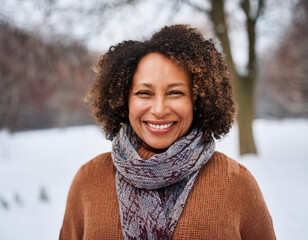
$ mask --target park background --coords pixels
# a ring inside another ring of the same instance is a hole
[[[307,143],[308,139],[308,30],[307,25],[308,5],[306,0],[218,0],[214,1],[200,0],[116,0],[112,1],[100,0],[77,2],[69,0],[3,0],[0,5],[0,240],[31,239],[57,239],[62,222],[69,185],[80,166],[98,154],[110,151],[111,143],[105,139],[83,102],[83,97],[90,88],[94,77],[92,67],[98,62],[99,58],[110,46],[127,39],[142,40],[163,26],[180,23],[190,24],[200,30],[206,38],[213,38],[220,50],[225,52],[228,65],[233,76],[237,97],[249,103],[248,109],[240,103],[240,113],[250,113],[243,119],[246,123],[251,121],[244,133],[251,131],[251,136],[239,136],[239,129],[246,129],[240,124],[236,124],[230,133],[221,141],[217,141],[217,149],[245,165],[257,179],[272,216],[278,239],[308,239],[308,192],[305,185],[308,181]],[[222,13],[219,4],[224,4]],[[242,92],[249,94],[243,97]]]

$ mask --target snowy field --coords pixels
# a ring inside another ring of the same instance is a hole
[[[111,143],[103,137],[98,127],[94,126],[87,126],[83,127],[73,127],[65,129],[55,129],[23,132],[11,134],[4,130],[0,131],[0,240],[48,240],[57,239],[62,222],[66,199],[70,184],[79,167],[84,163],[102,152],[110,151]],[[255,120],[254,127],[256,142],[259,152],[258,156],[247,156],[240,158],[237,152],[238,141],[236,135],[236,128],[221,141],[217,142],[217,149],[247,166],[256,178],[262,191],[273,219],[277,240],[304,240],[308,238],[308,120],[285,120],[279,121]]]

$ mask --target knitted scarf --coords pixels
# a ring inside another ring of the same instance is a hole
[[[207,144],[201,143],[202,133],[198,129],[194,129],[171,145],[164,153],[156,154],[146,160],[142,159],[137,152],[142,143],[140,139],[133,130],[130,125],[123,125],[113,142],[112,147],[112,159],[117,170],[116,175],[116,186],[120,209],[121,222],[124,239],[171,239],[173,233],[180,216],[182,212],[187,198],[192,188],[197,175],[202,166],[208,161],[213,154],[215,149],[215,144],[213,139]]]

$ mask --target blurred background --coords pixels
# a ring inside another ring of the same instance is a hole
[[[239,107],[238,121],[228,136],[222,141],[217,142],[217,149],[236,159],[247,167],[257,179],[272,216],[278,239],[308,239],[308,231],[305,227],[308,221],[308,193],[305,185],[308,181],[307,147],[308,121],[308,1],[304,0],[150,0],[89,0],[83,1],[61,0],[1,0],[0,5],[0,240],[31,239],[57,239],[62,221],[68,189],[76,172],[81,165],[99,153],[110,151],[111,142],[106,141],[82,100],[91,87],[95,76],[91,68],[98,62],[100,56],[112,46],[124,40],[143,40],[165,25],[178,24],[188,24],[199,29],[206,39],[213,38],[219,50],[225,53]]]

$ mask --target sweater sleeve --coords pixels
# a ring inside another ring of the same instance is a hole
[[[265,202],[260,189],[255,179],[249,171],[245,167],[241,165],[240,168],[240,183],[243,187],[239,196],[241,196],[240,200],[241,216],[241,222],[240,226],[241,230],[241,235],[242,239],[247,240],[253,239],[258,240],[269,240],[276,239],[272,220]]]
[[[84,225],[84,221],[82,201],[82,192],[83,180],[82,182],[83,174],[83,167],[80,168],[73,181],[70,188],[67,200],[65,213],[59,239],[61,240],[65,240],[69,239],[73,240],[82,239],[84,230],[83,231]]]

